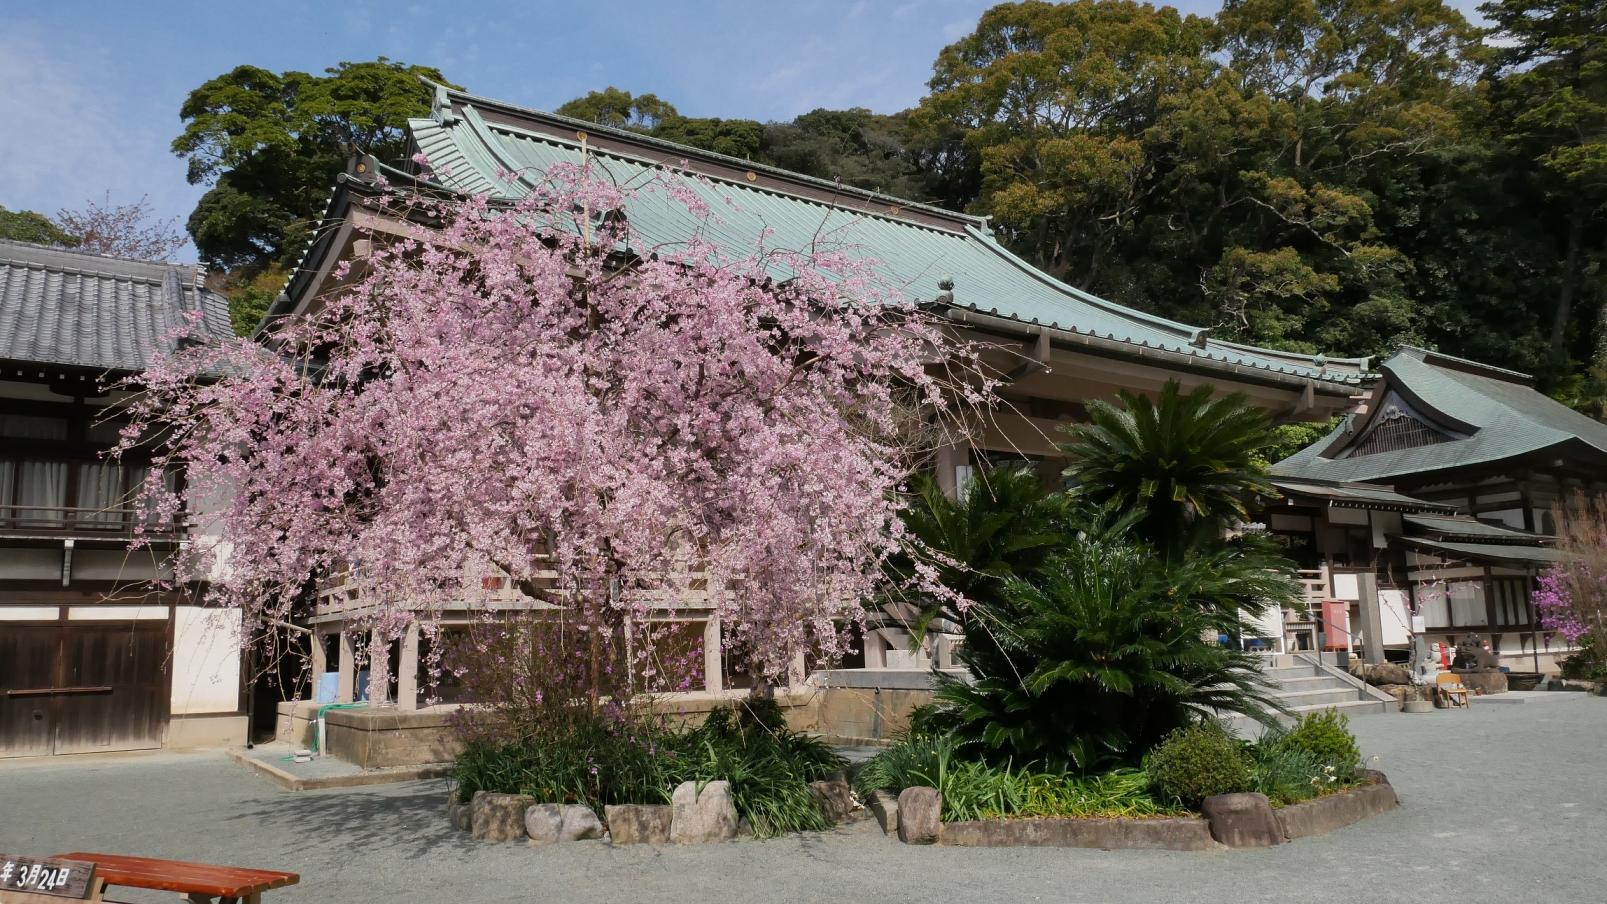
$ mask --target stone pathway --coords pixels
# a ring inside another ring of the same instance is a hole
[[[1602,838],[1607,837],[1607,783],[1599,780],[1607,743],[1607,699],[1557,693],[1506,706],[1475,700],[1471,710],[1360,718],[1353,725],[1375,766],[1389,773],[1404,805],[1386,816],[1327,835],[1269,849],[1203,854],[1173,852],[912,847],[884,837],[871,819],[823,834],[682,848],[647,845],[615,848],[593,840],[532,848],[520,843],[478,844],[446,825],[442,780],[331,791],[285,792],[220,753],[143,755],[0,762],[0,850],[18,854],[95,850],[295,870],[303,883],[267,898],[279,904],[352,900],[427,904],[564,900],[774,902],[1285,902],[1350,904],[1420,899],[1561,904],[1602,901]],[[168,900],[124,894],[131,901]]]

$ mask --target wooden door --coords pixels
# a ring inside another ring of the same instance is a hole
[[[58,754],[159,748],[166,711],[162,668],[166,657],[166,625],[159,621],[10,628],[0,632],[0,687],[6,692],[0,713],[0,756]],[[9,664],[13,647],[19,654],[16,667]]]
[[[42,755],[51,754],[54,734],[54,690],[59,650],[59,627],[53,626],[0,625],[0,757]]]

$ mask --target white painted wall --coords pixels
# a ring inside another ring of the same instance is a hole
[[[175,621],[172,672],[171,712],[175,715],[202,713],[234,712],[238,711],[241,680],[241,614],[238,610],[180,606],[175,608]]]
[[[1410,643],[1410,615],[1408,609],[1406,591],[1399,589],[1378,589],[1378,597],[1380,612],[1380,642],[1386,646],[1404,645]]]

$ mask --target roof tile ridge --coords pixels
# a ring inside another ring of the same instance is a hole
[[[578,130],[596,133],[635,143],[660,147],[666,150],[682,154],[688,160],[701,159],[725,165],[738,166],[766,173],[782,180],[814,185],[819,188],[836,189],[874,201],[885,202],[895,206],[923,210],[937,216],[953,218],[969,225],[986,226],[987,218],[952,210],[942,207],[793,171],[747,159],[735,157],[628,130],[605,125],[479,95],[422,79],[437,90],[437,108],[443,99],[458,98],[470,109],[477,104],[506,110],[573,126]],[[519,128],[506,124],[499,124],[493,128]]]

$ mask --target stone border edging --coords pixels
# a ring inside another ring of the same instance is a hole
[[[1221,847],[1212,837],[1207,819],[1198,817],[1147,819],[1109,818],[1082,819],[1058,818],[1001,819],[943,823],[937,842],[942,845],[984,847],[1015,846],[1068,847],[1109,849],[1147,849],[1201,851]]]
[[[1327,833],[1396,808],[1400,800],[1383,773],[1364,769],[1359,786],[1274,810],[1262,794],[1223,795],[1208,801],[1204,809],[1215,816],[1144,819],[1122,818],[1027,818],[966,821],[931,824],[932,800],[940,810],[941,798],[933,788],[904,789],[923,801],[921,820],[929,825],[923,829],[908,825],[900,807],[887,796],[870,804],[887,834],[896,834],[907,843],[930,843],[930,839],[941,845],[984,847],[1011,846],[1070,847],[1106,849],[1155,849],[1193,851],[1268,846]]]
[[[1382,773],[1372,772],[1364,777],[1372,779],[1371,783],[1304,802],[1288,805],[1275,811],[1285,839],[1292,841],[1297,839],[1327,833],[1397,808],[1399,801],[1393,788]]]

